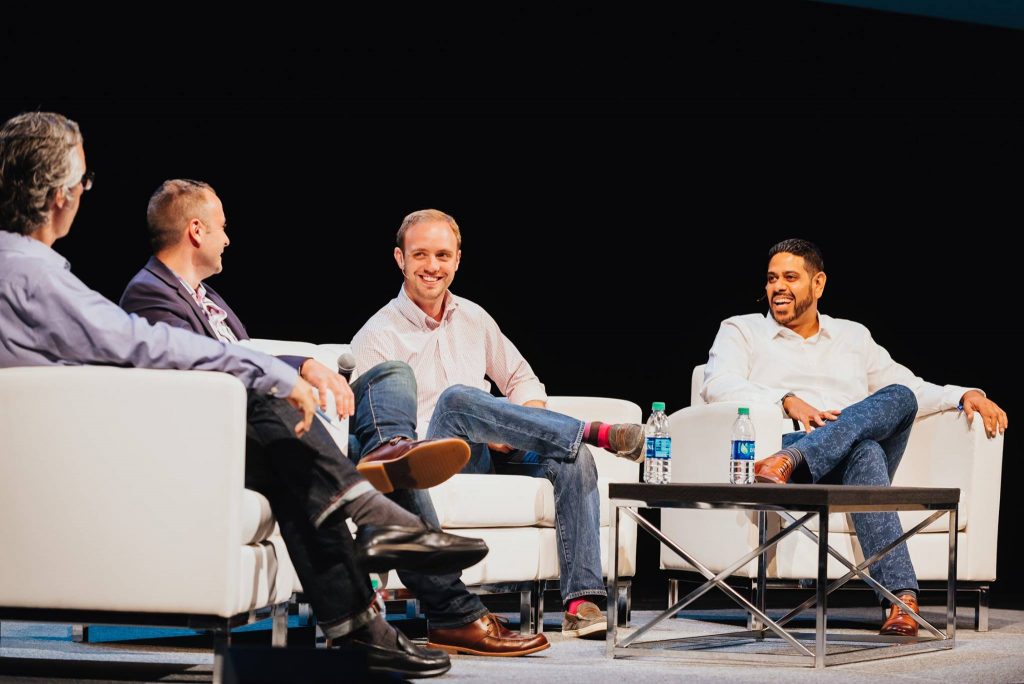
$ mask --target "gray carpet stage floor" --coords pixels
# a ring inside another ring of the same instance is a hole
[[[583,683],[642,681],[646,684],[683,680],[706,682],[745,682],[797,684],[804,682],[876,683],[884,678],[889,683],[995,684],[1024,682],[1024,610],[993,609],[990,614],[990,632],[980,634],[970,629],[973,616],[969,609],[959,616],[956,649],[925,653],[882,661],[834,666],[821,671],[805,667],[771,665],[767,655],[763,666],[728,664],[700,664],[667,660],[609,659],[604,655],[604,642],[564,639],[558,632],[558,617],[549,614],[545,624],[552,646],[546,651],[524,658],[454,657],[451,671],[436,682],[500,681]],[[0,625],[0,682],[103,682],[210,682],[212,652],[193,638],[184,645],[171,638],[159,644],[131,642],[73,643],[68,626],[5,622]],[[669,638],[721,632],[740,624],[739,610],[688,611],[685,619],[674,619],[650,633],[652,638]],[[840,631],[877,629],[879,610],[838,608],[830,618],[830,626]],[[926,606],[924,615],[936,624],[945,624],[940,608]],[[656,611],[635,611],[634,624],[654,618]],[[711,624],[710,619],[731,621],[733,625]],[[798,626],[812,628],[808,620]]]

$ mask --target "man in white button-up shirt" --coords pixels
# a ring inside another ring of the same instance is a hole
[[[800,423],[805,431],[784,435],[783,450],[754,464],[757,482],[787,483],[792,478],[814,482],[888,486],[900,462],[916,415],[960,407],[971,420],[977,412],[991,437],[1006,429],[1007,415],[979,390],[951,385],[939,386],[922,380],[890,357],[861,324],[820,314],[817,307],[827,282],[821,253],[815,245],[804,240],[786,240],[770,249],[766,288],[771,312],[731,317],[723,322],[711,350],[701,393],[706,402],[741,401],[776,403],[784,415]],[[873,577],[889,591],[916,602],[917,580],[904,543],[871,567]],[[853,515],[856,531],[866,558],[870,557],[903,534],[896,513],[862,513]],[[917,635],[917,622],[894,604],[882,630],[882,634]]]

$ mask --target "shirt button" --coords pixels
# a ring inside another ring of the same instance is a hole
[[[276,395],[278,392],[278,388],[276,385],[271,388],[270,393],[272,395]]]

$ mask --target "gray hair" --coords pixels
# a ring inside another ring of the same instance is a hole
[[[48,112],[28,112],[13,117],[0,127],[0,229],[26,235],[34,232],[45,224],[50,203],[59,189],[67,196],[85,173],[78,156],[72,153],[83,140],[78,124],[60,114]]]
[[[186,223],[195,217],[201,205],[206,202],[206,191],[214,193],[213,188],[205,182],[188,179],[171,179],[163,182],[151,196],[147,209],[147,223],[152,249],[156,253],[175,245],[181,240]]]

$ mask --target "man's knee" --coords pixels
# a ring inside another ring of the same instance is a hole
[[[916,396],[913,391],[904,385],[896,384],[891,384],[880,391],[887,393],[895,399],[905,415],[916,415],[918,408],[918,404]]]
[[[576,479],[580,481],[583,487],[588,488],[592,486],[596,486],[598,476],[595,459],[586,444],[581,443],[576,459],[572,461],[562,462],[558,463],[559,467],[568,472]]]
[[[391,377],[400,378],[404,380],[408,379],[415,384],[415,376],[410,366],[406,362],[395,360],[390,360],[377,364],[363,374],[379,379],[386,377]]]
[[[479,403],[481,395],[485,394],[481,390],[464,385],[452,385],[443,391],[440,396],[435,407],[435,413],[439,413],[445,411],[460,410]]]

